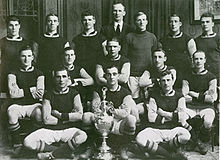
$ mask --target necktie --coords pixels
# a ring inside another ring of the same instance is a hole
[[[116,30],[116,35],[119,36],[120,36],[120,25],[118,23]]]

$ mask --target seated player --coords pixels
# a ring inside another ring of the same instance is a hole
[[[82,119],[83,112],[83,108],[81,102],[80,97],[77,91],[73,88],[69,88],[67,82],[68,84],[68,73],[66,69],[61,67],[53,71],[53,76],[55,83],[55,85],[52,90],[45,93],[43,100],[42,115],[45,127],[34,132],[27,136],[24,140],[24,146],[30,149],[38,152],[38,159],[50,159],[63,156],[67,156],[71,154],[79,145],[86,141],[87,137],[86,132],[74,127],[79,125],[79,123]],[[60,142],[60,145],[54,145],[54,144]],[[71,155],[74,156],[74,153]]]
[[[86,102],[88,98],[87,92],[87,90],[86,86],[90,86],[94,84],[94,81],[92,77],[87,73],[85,69],[79,66],[74,63],[76,58],[74,50],[70,47],[66,47],[64,50],[63,59],[63,66],[67,69],[70,80],[70,85],[75,87],[75,88],[80,94],[82,100]]]
[[[205,69],[206,57],[205,52],[201,51],[196,51],[193,55],[193,63],[194,67],[191,73],[190,72],[183,81],[183,83],[182,92],[186,99],[188,103],[187,106],[187,119],[195,117],[197,115],[201,117],[204,121],[204,122],[200,130],[200,132],[198,136],[199,139],[194,139],[192,145],[192,149],[196,147],[197,145],[199,149],[201,154],[206,154],[207,152],[207,148],[205,144],[202,142],[208,142],[210,138],[210,132],[215,116],[214,105],[214,101],[218,100],[217,99],[217,79],[212,73]]]
[[[41,121],[41,117],[39,117],[37,113],[38,107],[41,107],[40,99],[42,99],[44,92],[44,77],[41,71],[35,68],[32,64],[34,57],[32,50],[32,48],[28,46],[24,46],[21,50],[19,54],[20,63],[20,67],[9,73],[8,77],[8,81],[9,93],[11,100],[10,105],[7,112],[8,113],[9,125],[9,129],[11,133],[12,138],[13,146],[16,150],[22,146],[22,143],[20,135],[20,130],[19,119],[26,117],[29,117],[34,119],[38,121]]]
[[[119,75],[117,67],[113,66],[109,66],[111,67],[106,67],[105,73],[105,77],[107,81],[107,85],[106,100],[112,102],[114,107],[110,110],[109,111],[114,117],[114,123],[112,128],[111,133],[119,135],[123,135],[125,134],[130,135],[134,135],[136,127],[136,118],[129,113],[131,113],[131,109],[133,105],[136,105],[131,96],[129,91],[122,87],[118,84]],[[95,108],[99,107],[103,98],[101,88],[98,88],[96,92],[94,92],[94,97],[92,103],[93,107]],[[94,123],[95,118],[95,114],[91,112],[85,112],[83,115],[83,122],[86,124],[90,124]]]
[[[106,67],[110,65],[116,65],[119,70],[119,78],[118,80],[119,84],[125,87],[127,87],[128,77],[129,79],[130,73],[130,64],[129,59],[119,54],[121,49],[121,46],[119,41],[118,38],[114,37],[107,41],[107,48],[108,54],[103,58],[105,59],[101,59],[97,62],[96,69],[96,80],[99,85],[106,86],[107,84],[107,80],[104,76],[104,70],[106,70]]]
[[[185,159],[183,155],[175,152],[171,153],[169,151],[173,151],[182,145],[186,144],[190,138],[190,132],[186,129],[181,127],[177,127],[178,122],[180,122],[178,118],[181,114],[186,108],[185,99],[182,94],[178,92],[173,89],[174,81],[173,75],[170,70],[165,70],[167,71],[162,72],[160,78],[160,82],[161,90],[156,90],[152,94],[149,101],[149,105],[147,106],[148,112],[148,119],[151,123],[150,127],[145,128],[145,129],[138,133],[136,139],[137,143],[143,151],[149,154],[153,154],[162,156],[168,159],[177,159],[175,158]]]

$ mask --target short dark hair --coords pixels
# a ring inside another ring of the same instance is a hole
[[[24,45],[26,46],[22,46],[19,51],[20,54],[22,51],[28,50],[31,50],[33,54],[33,49],[31,45]]]
[[[120,46],[120,39],[117,37],[111,37],[107,39],[107,44],[108,46],[108,42],[113,41],[118,42]]]
[[[212,13],[208,12],[204,13],[203,13],[200,18],[200,20],[204,17],[211,17],[212,21],[214,21],[214,15]]]
[[[11,15],[7,17],[6,21],[7,25],[8,25],[10,21],[17,21],[20,25],[20,18],[14,15]]]
[[[57,72],[60,71],[66,71],[68,75],[68,72],[66,68],[62,65],[57,65],[59,66],[54,67],[52,71],[52,76],[55,77]]]
[[[66,46],[63,50],[63,55],[66,51],[73,50],[74,52],[74,48],[71,46],[67,47]]]
[[[155,52],[160,52],[164,53],[165,57],[166,56],[166,52],[161,48],[155,48],[157,49],[153,50],[152,55],[153,58]]]
[[[46,16],[45,21],[47,22],[49,17],[51,16],[55,16],[59,19],[58,15],[53,13],[50,13]]]
[[[198,50],[194,52],[192,56],[192,59],[194,59],[194,55],[197,53],[203,53],[205,56],[206,59],[206,55],[205,52],[201,50]]]
[[[152,52],[151,56],[153,57],[154,53],[157,52],[163,52],[166,57],[166,53],[163,49],[162,43],[158,42],[156,48],[152,50]]]
[[[133,17],[134,21],[136,21],[136,18],[142,15],[146,15],[146,19],[148,19],[148,15],[144,12],[142,11],[140,11],[136,13]]]
[[[174,79],[174,77],[172,73],[169,69],[166,69],[166,70],[160,73],[159,76],[160,79],[165,76],[167,75],[171,75],[172,79]]]
[[[107,70],[113,68],[117,68],[117,69],[119,73],[119,69],[116,65],[110,64],[112,65],[107,65],[105,68],[104,72],[106,73]]]
[[[86,16],[93,16],[95,20],[95,16],[93,12],[87,10],[87,11],[82,12],[81,16],[81,20]]]
[[[168,19],[170,22],[171,17],[179,17],[179,21],[181,22],[181,18],[182,20],[181,16],[175,13],[173,14],[171,14]]]

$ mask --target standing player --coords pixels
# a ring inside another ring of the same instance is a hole
[[[44,92],[44,77],[42,73],[42,72],[35,68],[32,64],[34,57],[32,50],[29,46],[25,46],[25,47],[21,49],[19,57],[20,61],[20,67],[10,72],[8,76],[8,80],[9,94],[11,98],[11,104],[8,109],[9,129],[11,133],[13,144],[13,148],[14,146],[15,150],[21,147],[22,146],[22,142],[20,136],[20,128],[19,119],[26,117],[29,117],[34,119],[38,121],[39,122],[42,120],[39,114],[38,114],[40,109],[38,108],[42,106],[39,100],[42,99]]]
[[[217,97],[217,79],[212,73],[205,69],[206,57],[205,52],[203,51],[196,51],[193,55],[193,63],[194,67],[192,71],[184,78],[183,83],[182,91],[188,103],[187,108],[187,117],[185,118],[192,118],[198,115],[204,120],[204,122],[200,130],[200,132],[198,136],[199,139],[194,139],[194,142],[192,144],[192,148],[198,146],[199,150],[201,154],[206,154],[208,149],[207,150],[207,146],[202,142],[208,142],[210,138],[210,132],[215,116],[214,105],[214,101],[216,101]]]
[[[152,94],[149,101],[149,105],[147,106],[148,114],[148,119],[151,123],[150,127],[146,128],[137,134],[136,140],[141,149],[145,152],[149,154],[158,155],[165,157],[168,159],[187,159],[181,154],[174,152],[175,150],[188,142],[190,138],[190,132],[186,129],[181,127],[177,127],[178,122],[181,122],[179,118],[180,118],[180,112],[184,113],[186,106],[185,99],[182,94],[178,92],[173,89],[174,79],[171,71],[167,70],[162,72],[160,76],[160,84],[161,88],[160,90],[156,90]],[[167,144],[169,147],[165,147]]]
[[[216,75],[218,81],[218,85],[219,87],[220,75],[220,35],[214,32],[213,27],[214,29],[214,15],[210,13],[204,13],[203,15],[202,13],[200,20],[203,33],[195,39],[196,45],[198,50],[201,50],[205,52],[207,57],[206,68],[211,72]]]
[[[142,12],[137,12],[139,13],[135,14],[134,19],[136,27],[136,31],[132,33],[129,33],[126,37],[126,48],[125,52],[123,52],[130,61],[131,65],[131,71],[129,79],[129,87],[132,93],[132,97],[137,100],[140,96],[140,79],[142,76],[145,70],[149,68],[152,64],[152,60],[151,56],[152,54],[152,50],[156,49],[157,45],[157,40],[154,34],[147,31],[146,27],[148,23],[147,16],[146,14]]]
[[[47,29],[45,34],[38,40],[39,50],[39,55],[37,60],[37,64],[40,70],[44,73],[46,80],[46,87],[48,90],[51,86],[52,77],[51,73],[54,67],[56,67],[60,60],[61,54],[62,53],[64,48],[69,46],[69,42],[67,42],[67,40],[59,35],[58,32],[59,20],[57,15],[53,14],[48,14],[46,17],[46,25]]]
[[[20,64],[19,57],[19,52],[21,49],[23,47],[28,45],[33,47],[33,52],[36,57],[37,54],[37,50],[36,43],[35,43],[31,41],[27,40],[20,36],[20,30],[21,26],[20,19],[17,17],[12,15],[7,18],[7,36],[1,39],[0,42],[0,75],[1,73],[0,82],[0,93],[4,93],[4,94],[8,92],[7,85],[7,76],[9,71],[13,69],[18,68]]]
[[[196,48],[195,41],[187,35],[181,31],[181,29],[182,23],[180,18],[181,17],[176,14],[174,14],[169,17],[169,28],[170,32],[164,37],[160,40],[162,44],[162,46],[166,53],[167,57],[167,65],[172,66],[177,70],[177,76],[181,79],[179,80],[178,78],[176,84],[180,89],[182,85],[182,76],[186,74],[191,68],[191,59],[192,55],[196,50]]]
[[[55,83],[55,85],[51,91],[45,93],[43,100],[43,106],[42,111],[43,115],[42,115],[45,127],[34,132],[27,136],[24,141],[24,146],[30,149],[38,152],[38,159],[42,159],[42,160],[46,159],[59,158],[64,156],[68,156],[81,144],[86,141],[87,137],[86,132],[74,127],[79,126],[79,122],[81,121],[83,113],[83,108],[81,102],[80,97],[78,93],[75,89],[68,87],[68,73],[66,69],[61,67],[62,68],[56,68],[53,72],[53,76]],[[62,143],[58,146],[54,145],[56,143]]]
[[[81,20],[83,25],[83,32],[73,38],[72,42],[73,42],[74,47],[77,59],[76,60],[76,64],[77,64],[84,68],[88,73],[88,74],[92,76],[92,78],[95,78],[95,69],[97,61],[98,58],[103,55],[102,52],[102,39],[100,33],[96,30],[95,29],[95,25],[96,21],[95,16],[93,13],[86,11],[87,12],[83,12],[81,16]]]

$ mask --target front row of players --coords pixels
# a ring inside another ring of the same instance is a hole
[[[25,117],[29,117],[34,120],[37,129],[42,123],[44,127],[33,132],[24,139],[24,146],[39,153],[37,158],[41,159],[57,157],[66,153],[71,153],[81,144],[85,142],[87,138],[87,134],[81,130],[81,123],[90,124],[94,123],[94,113],[90,112],[83,112],[83,108],[80,96],[83,86],[94,84],[93,80],[84,69],[73,65],[75,59],[74,50],[69,47],[64,50],[62,67],[59,67],[53,71],[54,84],[52,90],[45,93],[44,80],[43,74],[33,66],[34,56],[31,47],[24,47],[20,53],[20,69],[11,72],[8,76],[8,83],[11,102],[8,110],[9,126],[15,150],[20,150],[22,143],[20,136],[20,130],[19,119]],[[173,154],[169,154],[169,150],[161,144],[166,142],[170,148],[174,149],[190,141],[192,147],[197,146],[202,154],[206,154],[207,150],[202,142],[208,141],[210,130],[215,117],[215,113],[213,109],[213,103],[217,98],[216,87],[217,89],[217,81],[214,75],[204,68],[206,60],[204,51],[196,51],[193,56],[194,67],[191,74],[190,72],[183,82],[182,93],[180,93],[173,88],[176,80],[175,70],[171,67],[164,65],[166,59],[164,51],[159,49],[153,52],[153,61],[158,73],[150,71],[146,77],[153,77],[146,82],[152,81],[154,84],[148,103],[139,106],[146,106],[147,114],[150,126],[143,130],[137,134],[136,141],[141,150],[150,154],[155,154],[167,157],[174,158],[181,155]],[[119,84],[120,70],[112,64],[104,68],[104,76],[108,89],[105,100],[113,102],[115,108],[109,111],[114,115],[114,121],[111,133],[118,135],[134,135],[138,119],[137,112],[137,106],[131,96],[130,92]],[[199,115],[204,121],[198,135],[195,134],[194,125],[186,121],[196,116]],[[99,106],[102,99],[101,86],[95,90],[92,102],[93,107]],[[58,142],[63,142],[58,146],[53,144]]]

